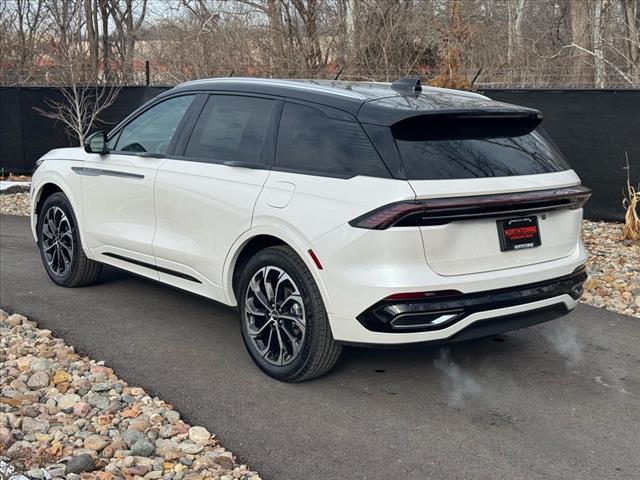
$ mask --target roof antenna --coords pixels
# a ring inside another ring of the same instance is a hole
[[[235,72],[235,70],[232,70],[228,76],[229,77],[233,77],[233,76]]]
[[[419,94],[422,90],[420,78],[405,77],[395,81],[391,84],[391,88],[402,93]]]
[[[340,76],[343,71],[344,68],[342,66],[336,75],[335,74],[334,80],[338,80]]]
[[[480,75],[483,69],[483,67],[480,67],[480,68],[474,77],[471,83],[471,84],[472,89],[476,81]]]

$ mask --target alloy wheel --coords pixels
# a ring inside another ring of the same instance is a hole
[[[303,345],[307,328],[304,304],[299,289],[291,277],[281,268],[273,266],[266,266],[259,269],[252,277],[247,288],[245,299],[244,320],[249,338],[259,355],[268,362],[276,366],[283,366],[287,365],[297,358]]]
[[[59,206],[52,206],[46,211],[42,226],[41,240],[43,253],[46,261],[51,271],[57,276],[61,277],[68,273],[73,258],[74,250],[74,242],[72,232],[72,227],[66,214]]]

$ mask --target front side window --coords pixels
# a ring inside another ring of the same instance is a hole
[[[165,154],[169,146],[173,136],[180,122],[194,98],[194,95],[184,95],[166,100],[148,109],[125,126],[115,140],[115,146],[110,149],[116,152],[149,153]]]
[[[273,138],[275,130],[276,115],[279,110],[280,102],[276,100],[254,97],[226,95],[212,95],[207,102],[195,125],[183,156],[206,159],[213,162],[220,161],[238,161],[252,163],[267,163],[273,154]]]
[[[348,176],[363,175],[387,178],[391,175],[358,122],[332,119],[321,110],[310,106],[293,103],[286,103],[283,110],[277,142],[276,166],[284,169],[311,173]]]

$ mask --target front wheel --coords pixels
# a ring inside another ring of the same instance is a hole
[[[273,246],[258,252],[245,266],[241,275],[238,292],[243,340],[253,360],[267,374],[282,381],[295,382],[307,380],[322,375],[332,368],[340,355],[341,347],[332,337],[326,312],[319,290],[310,272],[302,260],[289,246]]]
[[[88,259],[84,253],[81,243],[76,218],[68,198],[62,193],[54,193],[45,199],[38,215],[37,226],[38,245],[45,270],[49,276],[56,284],[66,287],[76,287],[89,285],[95,282],[101,272],[102,264]]]

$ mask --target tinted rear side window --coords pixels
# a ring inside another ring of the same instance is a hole
[[[279,101],[261,98],[225,95],[212,95],[208,100],[195,125],[184,155],[190,157],[209,159],[213,161],[238,161],[254,163],[265,163],[273,154],[273,137],[275,133],[275,118],[279,108]]]
[[[276,166],[287,170],[341,176],[362,175],[380,177],[390,177],[389,172],[357,120],[349,121],[332,118],[323,111],[310,106],[293,103],[285,103],[280,124],[277,143]]]
[[[421,140],[412,135],[407,135],[392,129],[393,133],[409,179],[421,180],[453,179],[510,176],[549,173],[570,169],[561,153],[544,131],[540,128],[519,136],[498,136],[486,138],[438,139]]]

